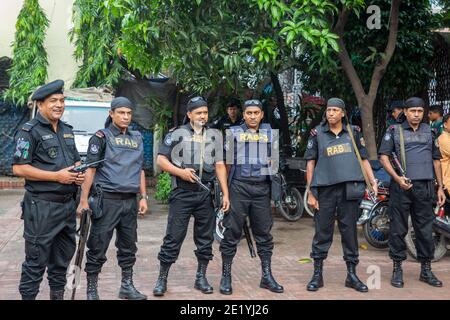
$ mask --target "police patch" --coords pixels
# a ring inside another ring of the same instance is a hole
[[[27,159],[29,155],[29,151],[30,143],[29,141],[25,141],[23,138],[19,138],[16,144],[16,149],[13,157]]]
[[[391,139],[391,135],[388,133],[386,133],[384,139],[385,141],[389,141]]]
[[[51,134],[46,135],[42,136],[42,140],[45,141],[53,138],[53,135]]]
[[[173,134],[169,133],[168,133],[165,138],[164,143],[167,146],[171,146],[172,142],[172,138],[171,135]]]
[[[313,146],[313,141],[311,140],[309,140],[307,145],[307,149],[311,149]]]
[[[90,150],[89,150],[91,154],[97,154],[99,151],[99,146],[95,144],[93,144],[90,146]]]
[[[49,147],[48,153],[49,157],[53,159],[55,159],[57,156],[57,149],[54,147],[50,148]]]

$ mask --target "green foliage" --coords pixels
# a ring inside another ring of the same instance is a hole
[[[270,5],[264,5],[265,1],[247,0],[236,1],[208,0],[201,1],[181,0],[177,1],[169,0],[148,1],[142,0],[107,0],[106,5],[117,18],[122,19],[122,34],[119,45],[129,66],[145,74],[157,73],[162,70],[167,70],[183,89],[200,93],[223,87],[236,91],[238,88],[247,87],[248,81],[259,82],[272,70],[277,73],[291,65],[296,48],[286,44],[280,36],[282,25],[278,19],[285,15],[291,9],[282,1],[271,1]],[[333,39],[332,35],[323,27],[326,21],[322,18],[332,7],[315,0],[309,4],[299,5],[302,11],[295,17],[301,19],[305,18],[304,26],[296,41],[309,43],[303,36],[318,40],[318,46],[323,47],[319,38]],[[262,77],[255,81],[254,76]],[[328,46],[328,42],[322,43]]]
[[[75,51],[74,56],[81,64],[72,87],[79,87],[102,86],[106,85],[115,86],[119,81],[124,69],[121,63],[116,44],[120,35],[120,26],[121,20],[114,17],[103,0],[75,0],[73,7],[73,16],[74,26],[70,33],[70,39],[75,43]]]
[[[47,55],[44,46],[45,33],[49,23],[48,19],[42,9],[39,5],[38,0],[25,0],[22,8],[17,18],[15,38],[13,45],[13,61],[11,69],[9,70],[10,76],[9,89],[4,92],[3,99],[19,105],[25,105],[30,94],[35,90],[37,86],[41,85],[47,80]]]
[[[158,176],[157,181],[155,197],[156,200],[161,201],[165,203],[167,203],[171,189],[171,179],[170,175],[166,172],[163,172]]]

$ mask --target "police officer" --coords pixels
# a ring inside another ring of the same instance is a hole
[[[257,99],[245,101],[243,114],[245,123],[231,128],[231,135],[227,136],[226,148],[233,156],[232,161],[227,160],[227,165],[231,162],[228,179],[230,188],[231,209],[229,213],[225,215],[223,222],[225,228],[224,237],[220,245],[220,249],[222,256],[222,276],[220,286],[220,293],[227,295],[232,294],[231,268],[233,259],[236,253],[237,246],[241,239],[244,225],[249,215],[251,229],[256,242],[258,254],[261,260],[262,272],[260,287],[278,293],[283,293],[283,287],[277,283],[272,274],[271,267],[271,261],[274,244],[272,236],[270,232],[273,224],[271,212],[271,189],[270,185],[272,132],[269,124],[261,124],[264,115],[262,103]]]
[[[441,106],[439,105],[432,105],[429,110],[429,114],[430,125],[431,129],[435,131],[437,138],[442,133],[444,129],[443,126],[443,110]]]
[[[392,178],[390,189],[390,217],[389,254],[393,262],[393,271],[391,283],[394,287],[403,287],[404,283],[401,262],[406,259],[406,246],[404,238],[408,230],[408,216],[411,216],[416,238],[417,257],[421,264],[420,280],[436,287],[442,287],[442,282],[437,279],[431,270],[431,261],[434,255],[434,243],[432,233],[432,227],[434,219],[434,214],[432,208],[432,200],[434,193],[434,177],[438,184],[438,205],[442,206],[445,201],[445,195],[443,189],[440,159],[441,157],[435,134],[428,124],[422,123],[425,104],[423,100],[414,96],[405,102],[404,113],[407,119],[403,123],[389,127],[378,151],[382,165]],[[411,182],[397,173],[392,166],[389,159],[391,152],[395,152]]]
[[[240,105],[240,104],[239,100],[235,99],[231,99],[226,106],[226,110],[227,114],[222,117],[218,120],[214,121],[210,128],[213,128],[218,129],[224,134],[226,130],[233,126],[242,124],[242,118],[239,113]]]
[[[387,127],[388,127],[397,123],[400,123],[404,121],[403,109],[404,107],[404,101],[400,100],[393,100],[390,104],[388,108],[388,112]]]
[[[134,109],[133,105],[126,97],[117,97],[112,100],[108,118],[105,124],[105,128],[98,131],[90,138],[86,162],[88,163],[105,159],[103,163],[88,169],[86,173],[86,179],[83,185],[78,212],[89,207],[93,210],[92,224],[87,244],[86,263],[85,270],[87,274],[87,300],[98,300],[99,296],[97,291],[98,275],[107,259],[106,253],[114,231],[116,229],[116,242],[118,263],[122,270],[122,277],[119,298],[133,300],[145,300],[147,297],[139,292],[133,285],[133,269],[136,259],[137,245],[137,216],[146,214],[148,197],[146,191],[145,174],[143,170],[143,140],[140,132],[130,130],[129,127]],[[92,196],[91,203],[88,203],[89,192]]]
[[[191,215],[194,215],[194,241],[197,248],[194,252],[198,261],[198,267],[194,287],[207,295],[213,292],[213,288],[209,284],[206,277],[206,272],[209,261],[213,259],[212,244],[214,240],[215,215],[211,192],[203,189],[196,183],[197,178],[209,188],[213,188],[212,184],[216,174],[223,194],[223,210],[227,211],[229,207],[228,189],[226,182],[226,169],[223,159],[223,142],[221,134],[216,129],[207,129],[208,113],[207,102],[201,97],[194,97],[187,103],[187,116],[184,124],[168,133],[158,153],[157,164],[172,176],[172,190],[169,196],[169,209],[166,233],[158,257],[160,261],[160,272],[153,292],[154,296],[163,296],[167,289],[167,279],[170,267],[177,259],[186,234]]]
[[[35,91],[31,98],[38,105],[38,111],[35,118],[25,124],[15,136],[15,150],[13,158],[13,171],[15,175],[25,178],[25,195],[22,203],[24,226],[25,250],[25,260],[23,264],[19,290],[23,300],[35,300],[46,268],[48,272],[48,280],[50,288],[50,300],[62,300],[64,296],[64,288],[66,284],[66,272],[76,248],[75,238],[76,226],[76,206],[75,199],[78,186],[84,181],[84,174],[69,172],[73,167],[80,164],[80,157],[76,148],[71,126],[61,121],[65,106],[63,90],[64,82],[60,80],[56,80],[41,87]]]
[[[352,132],[348,131],[344,100],[337,98],[330,98],[327,103],[324,120],[313,130],[308,142],[305,157],[307,161],[307,184],[311,191],[308,195],[308,204],[317,211],[314,218],[315,222],[315,234],[313,239],[311,256],[314,260],[314,274],[307,286],[307,291],[316,291],[323,286],[323,262],[327,257],[329,249],[332,243],[335,218],[337,213],[338,226],[341,234],[344,257],[347,267],[347,277],[344,285],[360,292],[367,292],[369,288],[357,277],[355,269],[359,261],[357,234],[357,221],[359,217],[359,210],[358,205],[364,194],[364,174],[359,163],[350,134],[354,136],[354,142],[358,149],[362,160],[362,165],[374,192],[377,193],[377,184],[370,165],[364,141],[359,128],[355,126],[350,126]]]

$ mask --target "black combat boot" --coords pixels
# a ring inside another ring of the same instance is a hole
[[[94,273],[96,274],[88,274],[87,277],[87,300],[100,300],[98,293],[97,286],[98,288],[98,274]]]
[[[222,267],[222,276],[220,284],[220,293],[224,294],[225,295],[231,295],[232,293],[232,285],[231,273],[232,259],[221,259],[223,260]]]
[[[431,262],[429,261],[424,261],[422,262],[421,263],[421,271],[419,280],[424,282],[432,286],[437,287],[442,287],[443,283],[439,280],[436,277],[432,272],[431,269]]]
[[[345,281],[345,286],[351,288],[355,289],[356,291],[363,292],[368,292],[368,287],[357,277],[355,269],[356,269],[356,265],[353,263],[347,262],[347,277]]]
[[[161,261],[160,266],[160,271],[153,293],[154,296],[163,296],[164,294],[167,290],[167,281],[169,270],[172,264],[168,263],[162,263]]]
[[[198,268],[197,270],[195,283],[194,285],[195,289],[199,290],[203,293],[205,294],[209,294],[213,293],[213,287],[209,285],[209,284],[206,277],[206,272],[209,261],[207,260],[199,260],[198,263]]]
[[[119,293],[119,299],[136,300],[147,300],[147,296],[141,293],[134,287],[133,280],[133,272],[132,268],[125,268],[127,269],[122,269],[122,278],[121,285]]]
[[[60,290],[54,290],[50,289],[50,300],[64,300],[64,289]]]
[[[318,291],[319,288],[323,287],[323,274],[322,276],[323,268],[323,260],[321,259],[315,259],[314,262],[314,272],[312,277],[310,281],[307,286],[307,290],[310,291]]]
[[[391,285],[398,288],[403,288],[404,284],[403,279],[403,273],[401,263],[402,265],[402,261],[398,261],[394,260],[393,263],[393,271],[391,279]]]
[[[260,287],[263,288],[267,289],[273,292],[280,293],[284,291],[284,287],[277,283],[272,274],[271,269],[271,260],[269,256],[269,258],[265,257],[266,258],[261,258],[262,276],[260,284]]]

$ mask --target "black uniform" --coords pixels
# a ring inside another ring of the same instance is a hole
[[[224,135],[226,131],[226,130],[233,126],[241,125],[243,122],[242,116],[238,116],[237,120],[234,122],[231,120],[228,114],[227,114],[223,116],[218,120],[214,121],[210,127],[216,129],[220,130]]]
[[[236,252],[237,246],[241,239],[244,224],[248,215],[250,219],[251,229],[256,242],[258,255],[262,258],[271,258],[273,249],[273,238],[270,232],[273,224],[270,201],[271,199],[270,176],[261,170],[268,169],[268,158],[264,159],[257,155],[256,163],[251,163],[250,158],[256,156],[249,154],[250,144],[257,144],[258,151],[260,147],[267,148],[266,155],[270,157],[271,147],[271,129],[269,124],[262,124],[259,131],[254,134],[249,132],[245,123],[239,126],[232,127],[233,138],[236,143],[233,145],[234,162],[230,170],[229,179],[229,188],[231,203],[231,209],[229,213],[225,215],[223,223],[226,228],[223,239],[220,245],[220,250],[225,260],[232,260]]]
[[[432,208],[432,199],[434,192],[434,173],[433,160],[442,159],[435,134],[428,124],[422,123],[416,131],[411,128],[407,120],[400,124],[389,127],[385,135],[378,152],[381,155],[391,156],[394,151],[400,160],[400,125],[403,129],[406,158],[406,176],[412,180],[413,188],[407,191],[403,190],[393,179],[390,186],[390,234],[389,238],[390,256],[394,261],[401,261],[406,259],[406,246],[404,238],[408,230],[408,216],[410,212],[416,237],[417,256],[419,261],[431,261],[434,255],[434,244],[432,234],[434,215]]]
[[[186,234],[191,215],[195,217],[194,228],[194,241],[197,247],[195,254],[198,260],[207,262],[213,258],[212,248],[215,219],[214,209],[211,192],[206,191],[196,184],[185,181],[177,177],[172,177],[172,190],[169,197],[169,212],[166,233],[158,257],[161,262],[170,265],[176,261]],[[178,167],[182,166],[195,169],[197,175],[202,177],[202,182],[212,188],[212,183],[215,177],[215,163],[223,160],[222,155],[217,154],[212,150],[215,140],[205,137],[204,149],[208,155],[208,163],[203,157],[203,172],[200,174],[201,136],[195,135],[192,126],[188,123],[168,133],[158,153],[166,157]],[[172,158],[172,151],[176,152],[178,148],[182,149],[176,158]]]
[[[103,163],[97,166],[93,186],[90,206],[93,210],[92,225],[87,243],[88,250],[86,254],[87,260],[85,270],[88,275],[100,273],[102,266],[106,261],[106,253],[115,228],[116,230],[116,241],[118,265],[123,269],[131,269],[135,265],[137,248],[137,217],[138,211],[136,195],[140,192],[141,174],[143,163],[143,140],[139,132],[128,130],[123,134],[114,124],[110,124],[108,128],[100,130],[90,138],[86,162],[91,162],[106,159]]]
[[[342,244],[345,261],[354,265],[358,264],[357,222],[359,215],[358,205],[363,196],[364,190],[364,179],[348,132],[345,125],[340,133],[336,136],[329,128],[328,122],[325,121],[314,129],[314,134],[308,141],[307,149],[304,156],[306,160],[316,160],[316,164],[311,185],[312,190],[319,202],[319,210],[315,215],[315,234],[312,245],[311,257],[318,260],[326,259],[333,239],[335,216],[337,212],[338,225],[342,238]],[[358,127],[352,126],[355,141],[362,158],[367,160],[368,156],[362,136]],[[362,189],[361,197],[350,200],[347,196],[347,189],[357,186]]]
[[[76,248],[75,238],[76,224],[76,205],[75,200],[77,189],[76,184],[61,184],[57,182],[25,180],[25,186],[26,192],[22,203],[24,226],[25,250],[26,257],[22,269],[19,291],[24,298],[33,298],[38,294],[40,285],[46,268],[48,268],[48,277],[49,285],[52,291],[63,291],[66,284],[66,272]],[[19,165],[28,164],[38,169],[55,172],[75,164],[80,158],[75,145],[74,137],[71,126],[59,120],[56,133],[50,122],[38,113],[35,118],[25,124],[15,137],[16,145],[13,160],[13,164]]]

